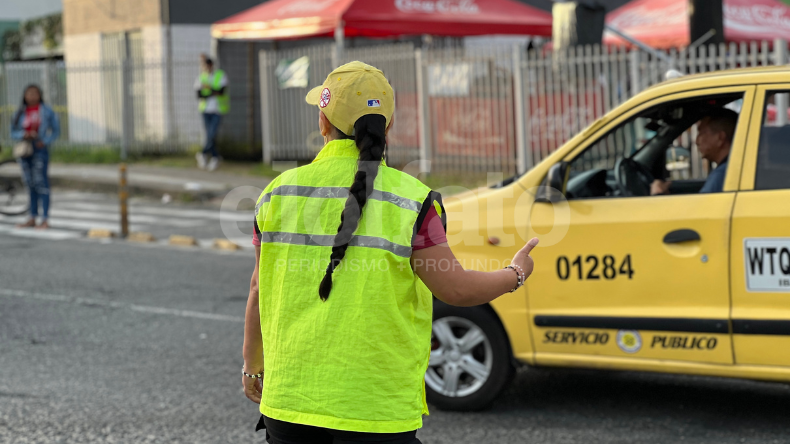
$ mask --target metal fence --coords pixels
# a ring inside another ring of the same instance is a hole
[[[327,75],[337,63],[338,57],[332,44],[273,52],[262,50],[260,62],[264,146],[268,147],[264,155],[264,161],[310,159],[322,148],[323,141],[317,126],[318,115],[316,110],[305,103],[305,95],[308,88],[322,84]],[[343,61],[362,60],[385,71],[396,92],[396,122],[389,134],[390,143],[398,148],[390,153],[390,159],[400,165],[419,158],[417,95],[416,85],[414,48],[410,43],[377,47],[347,49],[341,56]],[[275,73],[277,65],[283,60],[294,60],[305,56],[309,58],[308,86],[303,88],[281,88]]]
[[[662,81],[668,68],[690,73],[788,62],[786,41],[706,46],[660,54],[619,47],[587,46],[560,52],[516,46],[469,46],[417,48],[410,42],[338,50],[330,44],[258,52],[258,67],[248,62],[262,46],[220,46],[220,58],[230,79],[231,108],[220,134],[220,150],[232,148],[259,155],[262,139],[264,160],[310,160],[321,147],[322,139],[318,132],[316,111],[303,101],[308,88],[320,84],[333,67],[345,62],[359,59],[382,69],[396,90],[396,121],[389,135],[388,162],[399,167],[418,160],[432,171],[474,175],[496,170],[508,174],[527,170],[596,119],[645,88]],[[0,144],[9,145],[11,118],[20,105],[23,88],[32,82],[41,85],[46,100],[59,114],[63,130],[57,146],[75,149],[103,147],[134,153],[178,153],[202,144],[204,136],[193,84],[199,73],[198,60],[174,61],[149,61],[134,57],[97,64],[53,62],[25,62],[0,64]],[[276,71],[282,60],[309,59],[308,79],[305,85],[280,84]],[[695,150],[692,157],[695,176],[706,172]],[[693,131],[683,137],[693,146]]]
[[[409,44],[385,45],[371,48],[347,49],[340,54],[330,45],[275,51],[260,51],[261,99],[264,161],[311,159],[323,144],[317,130],[316,112],[302,100],[309,87],[321,84],[332,67],[349,60],[360,60],[381,68],[395,89],[396,97],[395,123],[389,137],[388,162],[393,165],[404,165],[413,161],[430,162],[431,171],[479,174],[498,170],[506,174],[526,171],[596,119],[647,87],[663,81],[669,68],[687,74],[725,69],[786,63],[787,42],[777,40],[771,49],[768,42],[703,46],[679,52],[652,53],[620,47],[587,46],[556,52],[515,47],[418,49]],[[307,55],[310,63],[308,87],[283,88],[274,73],[282,60],[293,60]],[[683,136],[692,148],[695,175],[704,175],[706,169],[693,146],[694,134],[690,133]]]
[[[61,61],[13,62],[0,65],[0,143],[7,146],[11,143],[10,136],[11,121],[20,104],[25,86],[36,83],[43,89],[44,100],[58,113],[61,125],[61,136],[56,142],[56,149],[87,149],[102,147],[134,153],[172,153],[183,152],[203,142],[204,132],[194,87],[194,83],[200,71],[199,60],[167,63],[146,61],[141,59],[127,59],[113,62],[95,63],[65,63]]]

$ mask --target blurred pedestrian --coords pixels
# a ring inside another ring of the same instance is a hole
[[[16,227],[35,227],[39,229],[49,229],[48,218],[51,192],[48,179],[49,147],[60,135],[60,129],[59,118],[52,108],[44,102],[41,89],[38,85],[32,84],[26,87],[23,94],[22,104],[12,118],[11,137],[19,144],[29,144],[28,148],[32,148],[17,159],[22,169],[24,180],[29,191],[30,201],[30,216],[28,220]],[[41,222],[36,227],[36,220],[39,214],[39,202],[41,206]]]
[[[523,285],[534,265],[528,254],[537,243],[535,238],[517,253],[508,269],[489,272],[465,271],[447,245],[441,196],[416,179],[385,164],[386,137],[394,112],[394,92],[380,70],[360,62],[353,62],[335,69],[322,85],[307,93],[307,102],[318,107],[318,125],[326,144],[310,165],[286,171],[269,184],[257,201],[255,226],[256,264],[252,276],[245,320],[243,383],[245,395],[259,405],[262,415],[257,428],[265,428],[269,444],[356,442],[420,443],[416,435],[426,410],[424,375],[430,358],[433,296],[450,305],[470,306],[484,304]]]
[[[199,168],[211,171],[216,169],[220,161],[216,141],[222,117],[230,111],[230,99],[228,93],[228,79],[224,71],[220,69],[214,69],[214,61],[209,57],[201,54],[202,71],[195,84],[199,102],[199,109],[202,114],[206,138],[205,144],[202,152],[195,154]]]

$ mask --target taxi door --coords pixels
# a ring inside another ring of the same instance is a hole
[[[738,365],[790,366],[790,125],[784,124],[778,118],[775,105],[783,97],[787,100],[790,84],[758,87],[740,188],[736,198],[733,216],[731,242],[732,248],[730,272],[732,281],[732,321],[735,361]]]
[[[685,361],[732,364],[732,351],[729,330],[730,299],[728,282],[730,223],[754,94],[755,86],[745,86],[690,91],[661,97],[634,107],[594,132],[564,159],[572,166],[589,149],[607,153],[607,148],[595,146],[606,139],[634,137],[627,125],[644,111],[676,101],[732,93],[742,93],[743,104],[732,148],[724,192],[709,194],[686,194],[640,197],[616,197],[573,199],[558,204],[535,202],[531,210],[529,236],[541,236],[541,244],[533,253],[537,266],[527,284],[536,363],[546,365],[617,365],[627,358],[632,367],[641,360],[653,366],[669,361]],[[558,240],[564,224],[568,231]]]

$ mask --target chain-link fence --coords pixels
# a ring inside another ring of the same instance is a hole
[[[649,86],[662,82],[670,68],[688,74],[735,68],[786,63],[786,42],[776,41],[771,49],[768,42],[704,46],[680,52],[648,52],[620,47],[596,46],[575,47],[561,52],[523,47],[469,47],[418,49],[409,44],[384,45],[371,48],[347,49],[340,53],[331,45],[275,51],[260,51],[264,157],[265,161],[311,159],[322,145],[315,110],[305,104],[303,98],[309,87],[321,84],[332,67],[349,60],[360,60],[381,68],[396,91],[395,124],[390,134],[388,159],[391,165],[403,165],[417,160],[430,162],[431,171],[478,174],[499,170],[506,174],[526,171],[601,116]],[[306,56],[309,63],[309,80],[304,87],[282,84],[277,73],[277,66]],[[699,173],[703,168],[699,155],[693,147],[694,172]],[[693,146],[693,129],[684,138]]]
[[[200,71],[199,60],[166,62],[137,59],[126,59],[100,63],[65,63],[61,61],[14,62],[0,65],[0,144],[7,146],[11,144],[10,129],[13,117],[21,104],[23,92],[27,85],[34,84],[41,86],[45,102],[52,106],[60,118],[61,134],[55,145],[55,149],[78,149],[104,148],[133,154],[154,153],[163,154],[184,152],[203,144],[204,130],[199,111],[195,83]],[[250,143],[246,134],[235,131],[222,131],[220,135],[221,145],[246,144]],[[249,96],[245,94],[235,94],[232,106],[247,108],[245,102]],[[229,85],[231,94],[238,85]]]
[[[184,152],[189,146],[202,143],[203,131],[197,107],[197,98],[193,84],[199,73],[199,64],[195,62],[176,62],[171,64],[129,60],[104,63],[25,62],[7,63],[0,68],[0,143],[9,144],[11,121],[20,104],[25,87],[31,83],[41,86],[45,102],[52,106],[60,118],[61,134],[55,147],[83,148],[104,147],[135,153],[151,152],[162,153]]]
[[[528,170],[593,121],[642,90],[663,80],[670,67],[684,74],[788,62],[786,41],[706,46],[680,52],[652,53],[619,47],[585,46],[559,52],[515,46],[467,46],[418,48],[412,43],[385,44],[338,51],[334,45],[327,44],[272,50],[259,43],[219,46],[219,63],[230,79],[231,111],[225,118],[220,135],[220,151],[243,151],[243,157],[273,160],[310,160],[321,147],[316,110],[303,101],[308,89],[321,83],[334,66],[357,59],[381,68],[396,90],[396,121],[389,135],[388,162],[399,167],[414,161],[430,162],[432,171],[472,174],[500,171],[506,174]],[[44,98],[60,116],[62,132],[55,149],[103,147],[129,153],[181,153],[200,146],[204,137],[194,84],[200,69],[199,60],[151,61],[133,57],[95,64],[54,61],[6,63],[0,66],[0,144],[9,146],[11,119],[20,104],[24,87],[32,82],[42,87]],[[303,75],[297,83],[283,78],[283,66],[289,66]],[[701,171],[699,155],[694,150],[695,171]],[[684,135],[692,146],[694,134]]]

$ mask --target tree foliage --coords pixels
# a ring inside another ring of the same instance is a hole
[[[58,48],[62,41],[63,32],[62,23],[62,14],[59,13],[25,21],[21,23],[19,30],[7,30],[0,38],[0,51],[2,51],[3,59],[9,61],[18,60],[22,60],[22,49],[25,44],[34,44],[39,39],[42,46],[46,51],[50,52]]]
[[[12,61],[21,60],[22,55],[21,50],[22,36],[19,30],[6,30],[3,34],[0,40],[0,50],[2,50],[3,60]]]

